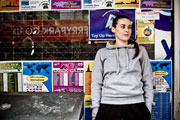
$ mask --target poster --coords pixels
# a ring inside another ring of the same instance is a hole
[[[81,9],[81,0],[51,0],[51,9]]]
[[[53,91],[56,92],[83,92],[84,80],[84,66],[83,62],[53,62]]]
[[[83,9],[104,9],[102,8],[106,9],[110,9],[114,8],[113,5],[114,0],[82,0],[83,4]]]
[[[160,9],[171,9],[172,5],[172,0],[141,0],[141,4],[140,8],[144,9],[142,8],[147,9],[157,8]]]
[[[23,92],[52,92],[52,63],[50,62],[23,62]]]
[[[114,40],[115,38],[114,34],[111,32],[112,24],[113,19],[118,15],[125,15],[129,17],[132,23],[132,33],[131,37],[134,38],[135,38],[135,10],[132,9],[130,10],[131,9],[127,10],[129,9],[123,10],[118,9],[114,10],[91,10],[90,13],[90,19],[89,17],[90,23],[90,28],[89,39],[92,40]]]
[[[84,85],[85,89],[85,106],[91,106],[91,78],[92,70],[94,63],[93,61],[85,61],[84,63],[85,77],[85,87]]]
[[[22,66],[21,62],[0,62],[0,92],[22,92]]]
[[[19,11],[19,0],[0,0],[0,11]]]
[[[127,8],[139,8],[139,0],[114,0],[114,7],[117,8],[124,8],[122,9]]]
[[[160,11],[160,19],[155,21],[155,35],[156,33],[155,38],[155,59],[158,60],[171,60],[172,58],[172,39],[171,41],[172,33],[171,31],[172,27],[172,22],[171,11],[169,10],[165,10],[167,11]]]
[[[94,63],[94,61],[86,61],[84,62],[85,74],[85,120],[92,120],[92,116],[91,118],[92,114],[91,116],[92,111],[91,104],[92,106],[91,99],[91,76]]]
[[[152,109],[152,114],[151,120],[171,120],[172,106],[172,94],[171,96],[172,90],[172,61],[170,60],[152,60],[151,63],[153,75],[154,76],[153,80],[154,96],[154,102],[155,104]]]
[[[139,44],[154,44],[154,20],[137,20],[137,40]]]
[[[50,10],[50,0],[20,0],[20,10],[23,11],[38,11],[36,10],[40,11],[45,10]]]

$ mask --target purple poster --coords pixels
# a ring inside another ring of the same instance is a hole
[[[84,67],[83,62],[53,62],[53,86],[54,92],[83,92],[84,80]]]
[[[131,38],[135,38],[135,10],[131,9],[122,10],[122,9],[120,10],[91,10],[90,13],[90,29],[89,36],[90,40],[114,40],[115,38],[114,34],[111,32],[112,22],[114,18],[118,15],[125,15],[129,17],[132,22],[132,30],[133,28]]]
[[[141,0],[141,8],[146,8],[144,9],[151,8],[149,9],[153,8],[166,9],[171,9],[172,0]]]
[[[51,8],[54,9],[81,9],[81,0],[51,0]]]

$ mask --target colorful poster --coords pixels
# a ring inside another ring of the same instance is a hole
[[[139,0],[114,0],[114,7],[117,8],[139,8]]]
[[[0,41],[8,42],[12,42],[13,39],[15,43],[18,42],[26,42],[27,39],[31,41],[39,41],[37,42],[46,41],[87,41],[88,39],[88,28],[89,30],[88,24],[88,20],[86,19],[76,19],[72,20],[40,20],[12,21],[6,21],[0,22],[1,26],[0,27],[0,32],[1,36],[0,37]]]
[[[22,67],[21,62],[0,62],[0,91],[3,92],[22,92]]]
[[[141,3],[140,8],[149,9],[155,8],[162,9],[171,9],[172,7],[172,0],[141,0]]]
[[[51,0],[51,9],[81,9],[81,0]]]
[[[143,12],[136,10],[136,20],[159,20],[160,18],[160,13],[161,12],[157,11]]]
[[[83,92],[84,80],[84,66],[83,62],[53,62],[53,91],[56,92]]]
[[[50,0],[20,0],[20,10],[23,11],[34,11],[41,10],[39,11],[46,10],[50,10]]]
[[[111,32],[112,24],[113,19],[118,15],[125,15],[129,17],[132,23],[132,33],[131,37],[134,38],[135,38],[135,10],[132,9],[128,10],[129,9],[125,10],[115,9],[117,10],[91,10],[90,13],[90,28],[89,39],[92,40],[114,40],[115,38],[114,34]]]
[[[50,62],[23,62],[23,92],[52,92],[52,63]]]
[[[85,106],[91,106],[91,76],[92,70],[94,63],[93,61],[85,61],[84,63],[85,77]]]
[[[153,81],[153,86],[155,94],[154,95],[154,101],[155,105],[153,105],[153,106],[151,117],[152,115],[151,120],[171,120],[172,106],[172,100],[171,96],[172,90],[172,61],[170,60],[161,60],[163,61],[156,60],[152,60],[151,63],[153,75],[154,76]]]
[[[172,67],[171,63],[172,64],[170,60],[162,60],[164,61],[153,60],[155,61],[151,61],[152,70],[154,78],[153,77],[153,81],[154,85],[153,85],[155,93],[156,92],[167,92],[171,91],[172,87],[171,89],[172,77]]]
[[[106,9],[110,9],[114,8],[113,5],[113,1],[115,0],[82,0],[83,2],[83,9],[101,9],[105,8]]]
[[[155,21],[155,59],[158,60],[168,60],[172,59],[172,42],[171,37],[172,39],[172,31],[171,33],[172,26],[171,28],[172,22],[171,11],[169,10],[165,10],[167,11],[160,11],[160,19]]]
[[[19,11],[19,0],[0,0],[0,11]]]
[[[139,44],[154,44],[154,20],[137,20],[137,40]]]

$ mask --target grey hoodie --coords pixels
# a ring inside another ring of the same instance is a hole
[[[94,117],[96,116],[100,103],[109,104],[113,104],[117,105],[124,104],[132,104],[136,103],[145,102],[146,105],[150,112],[151,112],[152,108],[153,96],[153,78],[151,66],[150,64],[148,55],[145,48],[143,46],[139,46],[139,53],[137,57],[133,59],[132,59],[134,55],[135,52],[134,45],[129,46],[125,47],[115,47],[109,44],[109,42],[108,42],[105,48],[100,49],[97,53],[95,58],[94,65],[92,73],[91,94],[92,100],[92,109],[93,107],[92,116]]]

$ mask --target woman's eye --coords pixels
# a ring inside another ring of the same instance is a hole
[[[125,26],[123,25],[122,24],[121,28],[125,29]]]

